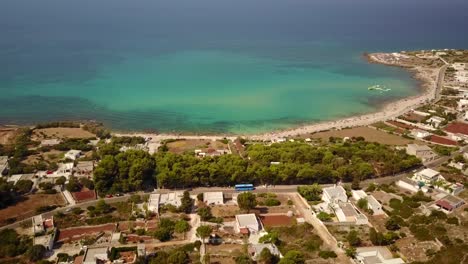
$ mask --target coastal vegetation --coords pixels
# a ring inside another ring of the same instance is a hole
[[[291,143],[275,144],[268,146],[258,144],[249,146],[246,152],[248,158],[244,159],[236,155],[226,155],[200,159],[191,154],[177,154],[166,152],[158,152],[154,157],[143,151],[135,150],[119,153],[116,144],[109,144],[99,149],[102,159],[95,170],[94,177],[96,188],[100,194],[123,192],[141,190],[149,186],[154,186],[155,180],[159,188],[183,188],[201,186],[231,186],[238,183],[250,182],[256,184],[318,184],[334,183],[340,181],[357,183],[362,180],[396,174],[410,169],[420,165],[421,161],[415,157],[408,155],[402,150],[397,150],[386,145],[357,140],[353,142],[344,142],[331,143],[321,146],[313,146],[303,143]],[[321,194],[313,190],[299,190],[310,194],[309,200],[316,200]]]

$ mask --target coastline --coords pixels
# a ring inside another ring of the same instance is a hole
[[[240,136],[256,140],[265,141],[314,133],[334,129],[339,129],[362,126],[366,126],[374,123],[389,120],[398,117],[406,112],[419,107],[437,98],[437,93],[439,82],[439,76],[444,67],[437,68],[433,68],[396,63],[388,59],[388,53],[371,53],[362,55],[369,63],[373,63],[402,68],[409,72],[413,78],[419,82],[418,87],[421,90],[419,94],[394,101],[386,102],[375,112],[333,120],[310,124],[303,125],[283,130],[279,130],[258,134],[246,135],[238,134],[223,134],[203,135],[175,133],[160,133],[162,134],[133,132],[131,133],[122,133],[116,132],[112,134],[120,136],[127,135],[150,137],[154,140],[177,139],[210,139],[212,140],[225,138],[234,139]]]

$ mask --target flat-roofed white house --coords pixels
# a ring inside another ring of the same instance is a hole
[[[181,200],[183,196],[183,192],[174,192],[170,193],[160,194],[159,206],[160,205],[168,205],[168,204],[178,207],[181,205]]]
[[[361,264],[404,264],[405,262],[400,258],[394,258],[390,251],[384,247],[368,247],[366,248],[357,248],[355,257],[356,263]]]
[[[423,163],[426,162],[434,160],[437,156],[437,154],[433,152],[431,148],[429,146],[425,145],[412,144],[408,144],[406,148],[406,153],[410,155],[413,155],[422,160]]]
[[[430,125],[435,128],[441,127],[440,126],[445,120],[446,119],[438,116],[433,116],[427,120],[426,123]]]
[[[57,233],[57,230],[55,229],[53,230],[47,234],[40,236],[34,237],[33,240],[33,244],[36,245],[43,245],[47,251],[53,250],[55,238]]]
[[[368,221],[367,217],[363,214],[358,211],[351,203],[346,203],[340,202],[336,208],[335,206],[335,214],[339,221],[339,222],[352,223],[356,224],[357,225],[367,225]]]
[[[241,214],[235,216],[236,220],[235,225],[235,229],[237,233],[246,234],[257,234],[261,229],[262,231],[262,226],[255,214]]]
[[[367,195],[368,207],[368,208],[372,210],[373,211],[373,215],[381,215],[385,214],[385,213],[382,206],[377,200],[374,196],[370,195],[368,197]]]
[[[367,194],[362,190],[351,190],[353,199],[357,201],[363,198],[366,198],[367,196]]]
[[[223,192],[207,192],[203,193],[203,201],[208,205],[220,205],[224,204],[224,199]]]
[[[330,203],[347,202],[348,198],[346,194],[346,191],[342,186],[336,185],[332,187],[323,188],[322,196],[322,200],[326,202],[326,203]]]
[[[157,214],[159,211],[160,194],[150,194],[150,196],[148,200],[148,210],[153,212]]]
[[[83,257],[83,264],[91,264],[106,263],[109,261],[108,254],[109,250],[108,247],[102,247],[98,248],[87,248]]]
[[[73,171],[74,163],[72,162],[68,163],[60,163],[58,164],[58,168],[55,172],[51,174],[47,174],[47,177],[62,177],[62,176],[68,179],[72,175]]]
[[[412,130],[411,131],[411,135],[416,138],[418,139],[422,139],[427,137],[431,135],[432,134],[424,130],[418,129],[414,129]]]
[[[65,159],[74,160],[78,159],[81,155],[81,151],[79,150],[70,150],[64,154],[64,157]]]
[[[415,173],[413,177],[413,180],[422,182],[427,184],[431,184],[438,180],[440,180],[442,176],[441,176],[439,172],[429,168],[427,168]]]
[[[79,161],[73,169],[73,175],[76,177],[83,177],[90,178],[93,176],[94,166],[94,161]]]

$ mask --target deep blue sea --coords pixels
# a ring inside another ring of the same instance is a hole
[[[192,132],[255,133],[375,111],[382,103],[418,93],[417,84],[409,74],[400,69],[367,63],[361,55],[365,52],[444,48],[468,48],[468,1],[462,0],[183,0],[0,0],[0,124],[28,124],[56,120],[99,120],[114,129]],[[380,84],[393,89],[387,93],[369,92],[367,87]]]

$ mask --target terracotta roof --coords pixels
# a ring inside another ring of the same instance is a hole
[[[241,234],[247,234],[248,236],[249,233],[249,229],[247,228],[240,228],[239,230]]]
[[[431,135],[429,140],[432,142],[445,145],[457,145],[457,142],[449,139],[434,135]]]
[[[292,224],[294,220],[292,217],[288,217],[287,215],[261,215],[260,218],[262,222],[265,226],[272,226],[270,227],[279,226],[288,226]]]
[[[445,209],[446,209],[450,211],[454,209],[455,208],[451,205],[450,204],[450,203],[444,200],[440,200],[436,202],[436,205],[443,207]]]
[[[468,124],[456,122],[455,122],[448,125],[445,130],[448,132],[453,133],[458,133],[466,135],[468,135]]]
[[[94,190],[86,190],[88,191],[84,191],[76,192],[72,193],[72,195],[77,202],[81,202],[83,201],[96,199],[96,195]]]

